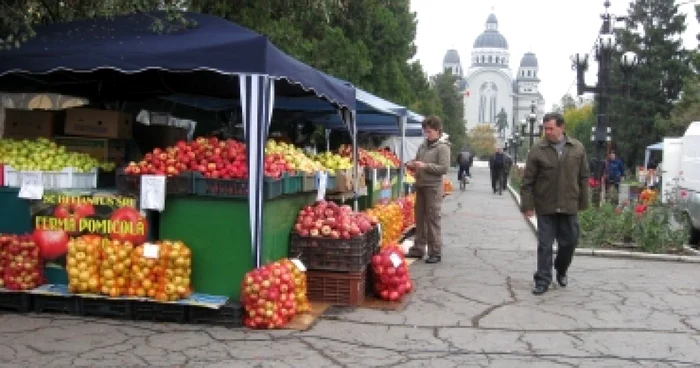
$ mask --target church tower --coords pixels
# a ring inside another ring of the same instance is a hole
[[[443,70],[445,71],[450,70],[452,75],[460,77],[463,75],[463,71],[460,59],[458,52],[454,49],[449,49],[445,55],[443,61]]]

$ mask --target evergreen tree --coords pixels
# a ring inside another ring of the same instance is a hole
[[[441,118],[444,131],[448,134],[451,145],[451,152],[453,159],[458,154],[466,143],[466,133],[465,128],[463,99],[457,88],[456,83],[457,79],[449,70],[444,73],[439,74],[433,77],[433,87],[439,97],[442,108],[442,114]]]
[[[681,37],[686,28],[684,15],[678,13],[678,9],[673,0],[636,0],[629,6],[626,29],[617,31],[617,37],[622,47],[614,53],[611,79],[612,90],[619,92],[613,96],[608,114],[608,122],[612,129],[612,136],[616,151],[629,167],[641,163],[646,145],[660,141],[662,133],[654,122],[658,117],[667,119],[682,90],[685,79],[691,72],[688,53],[683,47]],[[631,75],[633,81],[629,94],[618,93],[626,88],[620,65],[621,53],[628,50],[636,52],[639,57],[640,63]]]

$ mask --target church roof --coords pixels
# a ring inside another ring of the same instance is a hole
[[[494,14],[490,14],[487,19],[485,31],[480,35],[476,39],[473,46],[475,48],[497,48],[508,49],[508,45],[507,41],[504,36],[499,33],[498,28],[498,20]]]
[[[520,65],[520,67],[538,67],[538,62],[537,58],[535,54],[531,52],[526,52],[528,53],[525,53],[521,60]]]
[[[446,52],[446,53],[443,60],[443,64],[445,64],[450,63],[450,64],[454,63],[459,64],[460,62],[460,58],[458,53],[456,49],[451,49]]]

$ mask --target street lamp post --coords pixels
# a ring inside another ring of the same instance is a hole
[[[604,1],[605,13],[601,15],[603,22],[595,50],[595,58],[598,63],[598,80],[596,86],[586,86],[585,81],[585,73],[588,68],[588,54],[577,54],[572,56],[573,66],[577,72],[577,94],[581,95],[586,92],[596,93],[597,119],[592,138],[596,145],[596,160],[593,174],[600,185],[594,188],[593,197],[594,205],[599,206],[601,199],[601,182],[604,165],[604,148],[609,138],[609,132],[606,113],[610,98],[610,75],[613,51],[616,43],[613,31],[613,21],[623,21],[625,17],[614,17],[607,12],[611,1]],[[626,78],[637,63],[637,55],[633,52],[629,51],[622,54],[621,64]]]
[[[541,127],[542,126],[538,125],[538,132],[535,131],[535,124],[537,120],[536,105],[534,100],[531,105],[531,112],[526,119],[522,119],[521,124],[522,136],[529,136],[529,148],[531,149],[534,143],[534,137],[541,135]],[[529,122],[529,132],[526,131]]]

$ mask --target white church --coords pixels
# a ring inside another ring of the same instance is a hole
[[[443,70],[451,70],[452,74],[458,76],[458,87],[463,96],[466,126],[467,132],[480,124],[489,124],[496,128],[500,117],[506,116],[506,124],[503,132],[498,136],[500,145],[512,134],[514,125],[518,130],[522,120],[527,118],[531,111],[531,106],[534,102],[538,119],[537,125],[544,113],[544,99],[539,91],[538,62],[534,53],[528,52],[522,57],[515,79],[510,68],[510,56],[507,39],[498,31],[498,20],[493,13],[487,19],[484,32],[475,39],[471,56],[471,65],[464,70],[459,55],[455,49],[448,50],[443,60]]]

